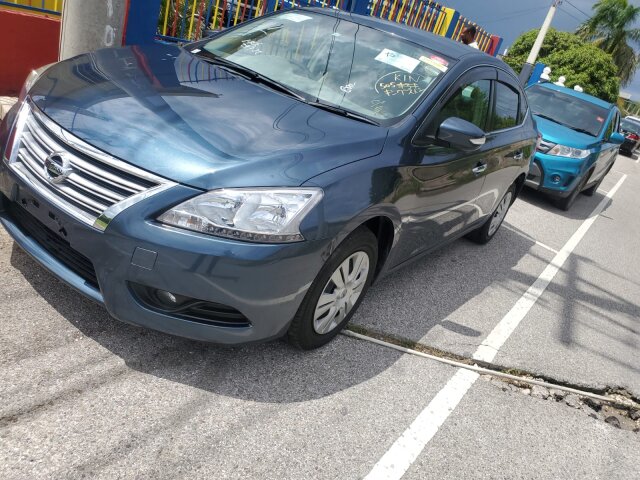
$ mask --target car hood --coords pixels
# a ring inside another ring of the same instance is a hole
[[[364,123],[321,110],[260,85],[199,59],[180,47],[167,45],[99,50],[61,62],[49,68],[28,93],[40,110],[63,128],[96,147],[132,164],[177,182],[204,189],[239,186],[297,186],[319,174],[347,163],[376,155],[382,150],[388,129]]]
[[[584,149],[589,149],[594,147],[599,144],[598,138],[576,131],[564,126],[538,116],[534,115],[537,127],[544,140],[555,144],[559,144],[575,148]]]

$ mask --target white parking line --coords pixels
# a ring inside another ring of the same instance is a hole
[[[504,228],[523,237],[535,242],[535,244],[552,252],[557,255],[558,251],[557,250],[543,243],[536,240],[532,237],[520,231],[505,224],[503,224],[501,228]]]
[[[410,467],[447,418],[453,411],[479,376],[477,373],[459,368],[454,375],[374,466],[364,480],[389,480],[400,479]],[[576,247],[627,177],[623,175],[620,179],[555,256],[536,280],[495,327],[478,348],[473,356],[474,359],[489,362],[493,361],[499,350],[546,289],[566,260]]]

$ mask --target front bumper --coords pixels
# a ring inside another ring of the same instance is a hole
[[[174,205],[195,195],[196,190],[183,186],[176,186],[130,207],[118,215],[103,232],[71,218],[29,188],[4,162],[0,161],[0,222],[19,245],[37,261],[59,278],[86,296],[104,305],[111,315],[122,321],[193,339],[228,344],[262,341],[282,336],[299,307],[307,291],[323,264],[330,242],[321,240],[279,245],[254,244],[223,239],[160,225],[152,220],[168,205]],[[184,296],[229,307],[239,312],[249,321],[237,326],[222,325],[214,321],[187,319],[152,308],[133,293],[132,284],[163,290]],[[17,220],[14,208],[45,227],[49,235],[57,235],[68,253],[59,253]],[[75,253],[86,259],[95,272],[95,282],[86,274],[66,257]]]
[[[573,159],[554,156],[537,151],[530,166],[530,170],[526,180],[525,184],[530,187],[556,197],[567,197],[579,182],[589,158],[581,159]],[[552,181],[554,176],[558,176],[560,180],[556,182]]]

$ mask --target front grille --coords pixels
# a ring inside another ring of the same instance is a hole
[[[143,194],[167,182],[163,179],[115,158],[95,148],[62,129],[43,114],[36,107],[31,106],[26,114],[26,119],[20,137],[16,139],[18,148],[15,163],[20,164],[38,186],[57,199],[58,205],[83,222],[92,225],[102,214],[135,195]]]
[[[93,287],[98,289],[98,283],[94,267],[90,260],[72,248],[69,243],[43,224],[17,204],[11,203],[8,208],[8,212],[14,222],[19,226],[22,231],[28,235],[42,247],[71,270],[82,278]]]

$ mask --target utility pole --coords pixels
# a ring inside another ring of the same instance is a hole
[[[519,77],[522,84],[526,85],[534,67],[535,63],[544,40],[552,21],[558,7],[562,2],[562,0],[553,0],[552,4],[549,10],[532,48],[525,64],[524,64]]]
[[[122,42],[126,11],[127,0],[65,0],[63,6],[62,23],[59,56],[61,60],[83,53],[105,47],[120,46]]]

